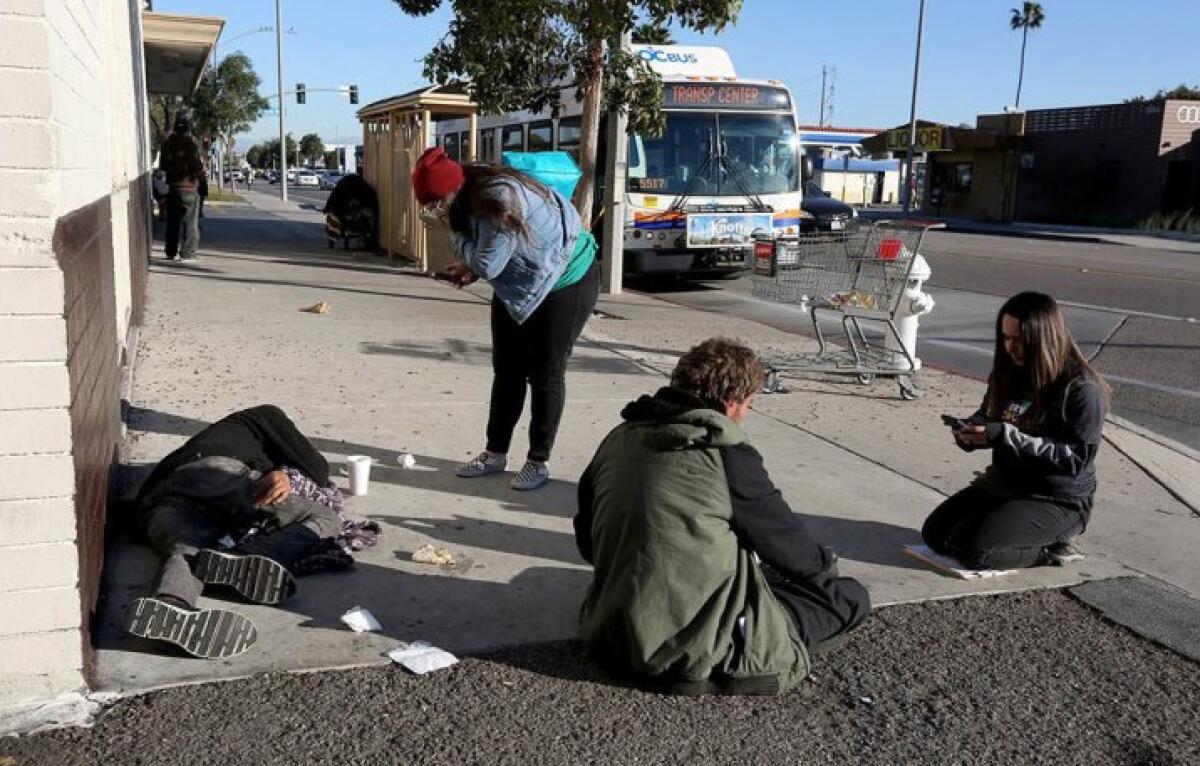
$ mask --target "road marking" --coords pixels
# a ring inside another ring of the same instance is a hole
[[[1188,398],[1200,399],[1200,391],[1176,387],[1112,374],[1102,373],[1103,377],[1107,380],[1125,385],[1147,389]],[[990,356],[994,353],[991,348],[987,349],[966,343],[952,341],[932,339],[920,339],[919,343],[935,345],[969,351],[977,354]]]
[[[1059,305],[1107,313],[1121,314],[1168,321],[1177,321],[1189,323],[1197,323],[1197,318],[1189,317],[1170,315],[1119,308],[1112,308],[1090,304],[1058,300]]]
[[[1178,282],[1200,284],[1200,280],[1190,276],[1146,274],[1120,270],[1115,268],[1097,268],[1093,265],[1087,267],[1057,263],[1047,263],[1043,261],[1012,257],[1000,260],[993,256],[976,255],[948,250],[939,251],[934,248],[927,248],[923,254],[930,259],[945,257],[977,261],[984,261],[994,264],[1001,263],[1021,267],[1037,267],[1078,273],[1082,271],[1098,275],[1122,277],[1140,280]]]

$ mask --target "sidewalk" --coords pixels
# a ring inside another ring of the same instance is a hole
[[[123,636],[122,610],[150,584],[156,558],[143,546],[121,541],[109,550],[104,601],[96,626],[98,689],[124,691],[278,671],[381,664],[397,642],[424,639],[458,653],[571,637],[589,572],[575,550],[571,528],[577,478],[626,401],[663,385],[675,358],[693,344],[716,333],[742,337],[766,355],[808,348],[811,341],[761,325],[676,306],[635,294],[603,297],[569,368],[567,409],[552,466],[554,482],[535,493],[515,493],[503,476],[464,482],[452,476],[452,467],[481,448],[490,382],[487,286],[458,291],[376,257],[325,249],[320,214],[280,203],[253,189],[247,206],[226,206],[206,219],[200,260],[190,264],[155,260],[131,403],[128,461],[146,467],[206,425],[236,409],[267,402],[281,406],[328,457],[336,473],[348,453],[375,457],[370,495],[348,499],[351,512],[384,525],[381,543],[359,555],[356,572],[303,578],[298,595],[279,609],[235,605],[258,623],[260,639],[254,649],[230,661],[208,662],[163,654]],[[972,410],[981,396],[980,384],[933,371],[922,375],[923,399],[903,403],[890,381],[868,386],[842,380],[793,380],[788,394],[758,397],[747,429],[794,509],[807,515],[816,534],[832,543],[842,556],[843,573],[863,579],[877,604],[922,601],[986,592],[1059,587],[1085,580],[1132,574],[1152,575],[1200,598],[1200,574],[1193,561],[1200,530],[1191,511],[1123,455],[1106,447],[1097,463],[1102,485],[1085,543],[1089,558],[1076,567],[1036,569],[991,581],[959,582],[919,566],[900,553],[900,545],[918,542],[921,520],[944,496],[966,484],[987,458],[955,449],[937,414]],[[380,634],[351,634],[337,618],[356,604],[369,608],[384,626]],[[410,553],[427,542],[450,548],[458,563],[449,571],[412,563]],[[395,461],[401,449],[415,453],[419,467],[403,471]],[[299,312],[319,300],[332,305],[327,316]],[[518,459],[525,446],[523,422],[512,450]]]

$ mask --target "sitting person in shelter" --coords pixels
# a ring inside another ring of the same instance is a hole
[[[1008,299],[996,318],[994,362],[983,403],[976,413],[960,422],[946,416],[957,445],[964,450],[992,449],[992,464],[979,479],[938,506],[923,523],[922,538],[935,551],[955,558],[971,569],[1015,569],[1049,564],[1060,565],[1083,557],[1072,541],[1086,529],[1097,484],[1094,465],[1110,396],[1109,386],[1090,367],[1076,345],[1052,296],[1026,291]]]
[[[869,615],[869,595],[859,582],[838,576],[834,552],[813,540],[801,518],[790,509],[740,426],[763,379],[763,368],[751,348],[717,337],[686,352],[673,371],[670,386],[628,404],[621,414],[625,421],[606,436],[581,479],[575,529],[578,549],[596,571],[581,611],[581,638],[601,663],[618,674],[628,674],[670,693],[783,693],[808,676],[810,651],[831,648]]]
[[[328,463],[278,407],[266,405],[236,412],[211,425],[159,462],[139,491],[135,513],[138,529],[163,558],[158,577],[148,596],[136,600],[128,613],[127,630],[135,636],[171,643],[200,658],[224,658],[244,652],[256,641],[257,631],[250,619],[234,611],[196,608],[197,599],[207,586],[223,586],[252,603],[277,605],[296,591],[291,569],[307,558],[328,556],[331,541],[343,533],[339,492],[328,487]],[[225,535],[237,542],[233,548],[218,549]]]

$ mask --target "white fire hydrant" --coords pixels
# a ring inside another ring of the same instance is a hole
[[[921,369],[921,362],[916,353],[917,334],[920,317],[931,312],[935,306],[934,298],[922,290],[923,284],[932,276],[932,271],[926,260],[919,254],[915,254],[903,294],[895,315],[894,320],[903,349],[897,344],[897,340],[889,333],[885,333],[885,348],[892,353],[892,365],[898,369],[907,369],[908,363],[904,350],[912,358],[915,370]]]

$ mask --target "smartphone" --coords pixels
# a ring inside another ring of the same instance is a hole
[[[959,418],[946,414],[942,414],[941,417],[942,422],[947,426],[957,430],[962,428],[967,424]]]
[[[447,272],[434,272],[432,276],[435,280],[456,283],[457,281],[453,275]]]

